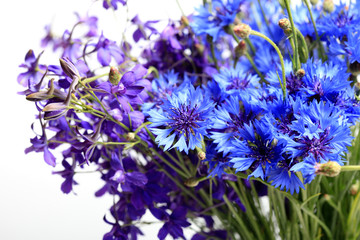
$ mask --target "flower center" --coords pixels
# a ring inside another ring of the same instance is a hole
[[[203,121],[204,120],[200,118],[200,114],[197,112],[198,106],[196,105],[192,108],[191,109],[189,105],[185,105],[183,104],[178,108],[171,108],[171,112],[168,117],[170,119],[174,120],[173,122],[168,125],[173,128],[176,132],[183,134],[187,137],[189,136],[189,132],[195,135],[194,128],[199,128],[198,124],[197,123],[201,121]]]

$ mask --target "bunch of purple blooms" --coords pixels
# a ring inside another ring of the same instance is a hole
[[[287,226],[281,223],[296,216],[288,213],[290,203],[298,207],[296,198],[305,200],[311,185],[316,185],[314,194],[319,192],[319,181],[312,183],[317,175],[336,176],[342,170],[349,170],[348,157],[353,138],[352,132],[360,116],[359,93],[360,53],[360,1],[336,5],[330,0],[305,2],[301,5],[290,5],[289,1],[261,0],[207,0],[189,16],[183,15],[179,21],[171,20],[162,31],[156,27],[157,21],[142,22],[138,15],[127,23],[134,25],[133,41],[115,42],[99,31],[96,16],[78,17],[78,22],[60,37],[56,37],[49,26],[42,42],[43,47],[60,53],[60,65],[49,65],[31,50],[26,54],[25,63],[19,66],[27,70],[18,76],[18,82],[27,89],[20,93],[34,103],[39,112],[37,120],[41,130],[32,140],[26,153],[33,151],[43,153],[45,162],[53,167],[62,164],[61,169],[53,172],[65,179],[60,188],[65,193],[72,192],[77,174],[92,164],[100,174],[105,185],[94,194],[98,197],[108,193],[117,199],[104,219],[112,228],[104,236],[103,240],[137,239],[141,232],[142,217],[148,211],[163,224],[157,238],[185,238],[183,229],[193,225],[197,227],[191,239],[275,239],[276,227],[280,228],[280,237],[286,239]],[[259,197],[267,195],[271,199],[277,199],[275,194],[284,194],[286,200],[278,202],[286,219],[275,213],[265,214],[260,209]],[[126,5],[126,1],[103,0],[103,8],[116,10]],[[325,232],[328,239],[330,230],[325,224],[318,224],[317,228]],[[141,56],[133,56],[132,48],[142,47]],[[61,147],[62,158],[56,159],[53,153]],[[79,27],[87,30],[79,37],[74,37]],[[316,237],[316,230],[302,237]],[[298,229],[310,227],[303,223]],[[276,215],[275,225],[270,220]]]

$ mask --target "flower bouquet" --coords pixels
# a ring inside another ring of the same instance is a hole
[[[109,224],[109,232],[104,235],[103,240],[136,239],[143,234],[142,225],[150,223],[142,217],[149,212],[161,226],[157,235],[159,239],[171,238],[208,239],[358,239],[360,235],[360,199],[358,172],[360,168],[359,103],[360,41],[360,1],[341,2],[336,4],[331,0],[315,0],[292,3],[288,0],[204,0],[193,12],[178,19],[168,20],[163,28],[159,28],[160,20],[142,21],[140,15],[129,16],[124,23],[126,30],[120,40],[109,39],[98,27],[98,17],[77,15],[78,21],[60,36],[56,35],[50,26],[46,26],[46,36],[41,40],[45,51],[53,51],[60,59],[58,64],[47,64],[41,53],[37,55],[30,49],[21,67],[26,70],[18,76],[18,82],[26,89],[19,93],[35,103],[38,114],[33,127],[39,129],[25,152],[41,152],[47,164],[57,169],[52,172],[64,179],[60,189],[68,195],[77,184],[76,175],[92,169],[101,177],[104,186],[94,194],[98,197],[108,194],[113,196],[114,201],[108,212],[104,212],[104,221]],[[101,5],[109,12],[128,7],[125,0],[103,0]],[[177,2],[181,11],[181,1]]]

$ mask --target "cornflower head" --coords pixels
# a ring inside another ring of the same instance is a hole
[[[338,5],[336,5],[334,11],[330,14],[322,14],[319,18],[317,22],[317,27],[319,35],[330,36],[335,36],[341,40],[346,35],[359,31],[360,27],[359,26],[360,18],[355,7],[347,6],[342,2]],[[351,9],[355,9],[355,11],[353,10]]]
[[[253,74],[247,73],[240,65],[235,68],[224,68],[217,74],[213,75],[214,80],[219,84],[219,86],[225,94],[230,95],[240,95],[245,92],[250,95],[255,97],[259,97],[259,92],[257,88],[260,86],[259,82],[260,78],[256,75],[251,75]]]
[[[193,150],[196,146],[200,148],[203,146],[201,144],[205,135],[207,137],[207,129],[210,129],[214,115],[213,112],[214,104],[210,99],[204,98],[203,91],[198,87],[196,90],[191,84],[188,89],[186,89],[182,92],[177,92],[168,96],[159,110],[153,110],[149,111],[150,118],[149,119],[152,123],[150,126],[153,133],[157,136],[155,140],[159,145],[163,145],[165,151],[170,148],[178,148],[179,151],[184,151],[188,154],[189,149]]]
[[[270,168],[267,174],[268,176],[268,182],[271,182],[272,185],[277,188],[279,187],[281,191],[282,190],[290,191],[291,194],[295,193],[293,192],[299,193],[300,188],[301,188],[305,189],[304,185],[298,177],[295,172],[292,168],[295,164],[299,162],[297,159],[293,159],[287,154],[285,154],[285,158],[281,161],[278,162],[275,167]]]
[[[350,87],[350,81],[347,80],[350,75],[347,71],[347,67],[343,65],[340,65],[340,63],[336,64],[330,61],[326,63],[320,63],[320,61],[309,59],[307,63],[303,64],[302,68],[305,70],[305,76],[300,80],[302,81],[301,96],[305,99],[307,98],[310,103],[314,99],[321,101],[328,101],[337,104],[338,100],[342,98],[346,92]]]
[[[329,160],[339,162],[337,163],[342,164],[341,156],[347,151],[347,146],[351,146],[351,133],[346,120],[343,116],[343,112],[330,103],[314,101],[308,104],[306,103],[300,105],[298,109],[294,110],[296,119],[289,128],[297,133],[292,138],[292,140],[288,139],[288,144],[292,157],[297,157],[310,158],[312,162],[322,163]]]
[[[277,137],[274,133],[272,124],[268,121],[266,115],[260,120],[256,119],[248,124],[245,124],[243,128],[239,130],[242,139],[236,139],[232,141],[232,150],[230,155],[233,166],[236,170],[236,172],[250,169],[252,172],[249,176],[259,177],[263,180],[267,177],[267,173],[271,167],[275,167],[278,163],[284,159],[282,155],[285,151],[286,141],[282,138],[277,139]]]
[[[233,23],[236,17],[236,15],[240,10],[241,0],[213,0],[210,8],[208,4],[206,4],[197,8],[197,14],[192,17],[192,22],[189,22],[196,36],[203,36],[208,35],[212,37],[212,41],[217,41],[221,35],[225,35],[224,27],[225,27]]]
[[[239,131],[243,128],[245,124],[248,124],[262,114],[264,105],[261,102],[254,98],[245,94],[237,96],[232,96],[228,97],[222,105],[215,109],[215,113],[216,117],[214,121],[213,128],[211,132],[211,137],[217,145],[217,150],[225,155],[231,151],[231,141],[236,138],[241,138]]]

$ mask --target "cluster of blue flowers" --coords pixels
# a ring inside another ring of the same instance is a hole
[[[297,193],[322,172],[321,165],[332,161],[342,166],[346,160],[347,148],[352,142],[351,130],[360,116],[360,109],[358,97],[360,65],[360,1],[336,5],[330,1],[311,1],[313,5],[292,6],[295,13],[292,19],[278,1],[214,0],[205,2],[190,16],[183,16],[180,21],[171,20],[162,32],[154,27],[158,21],[142,22],[137,15],[130,22],[137,27],[132,35],[135,44],[147,42],[137,63],[131,55],[132,43],[125,41],[118,43],[99,33],[95,17],[77,15],[79,21],[59,38],[49,28],[42,42],[42,46],[60,52],[60,65],[40,64],[42,52],[37,57],[31,49],[26,55],[25,63],[19,66],[27,70],[18,76],[18,82],[28,89],[20,93],[31,101],[35,101],[39,114],[38,118],[42,131],[31,140],[31,146],[25,152],[43,152],[46,163],[54,167],[61,160],[63,168],[53,173],[65,178],[61,188],[64,193],[71,193],[76,182],[74,176],[90,164],[96,165],[105,186],[96,192],[97,197],[106,193],[119,197],[109,211],[114,220],[103,219],[113,227],[103,239],[136,239],[142,232],[136,224],[148,209],[156,219],[164,222],[158,234],[159,239],[165,239],[167,235],[177,238],[184,237],[182,229],[191,225],[186,214],[189,210],[195,218],[203,218],[207,224],[192,239],[207,239],[211,236],[226,240],[227,230],[214,230],[214,219],[206,213],[211,210],[211,204],[202,190],[211,191],[211,199],[221,208],[226,199],[236,204],[242,211],[246,210],[228,181],[242,181],[250,192],[252,179],[259,179],[292,194]],[[102,1],[105,9],[126,5],[126,1]],[[52,152],[62,145],[67,147],[62,153],[63,159],[57,159]],[[255,182],[259,196],[266,194],[266,185]],[[86,28],[85,34],[77,39],[73,33],[80,27]],[[239,180],[239,173],[249,177]],[[283,52],[280,57],[275,45]],[[48,137],[48,130],[56,133]]]

